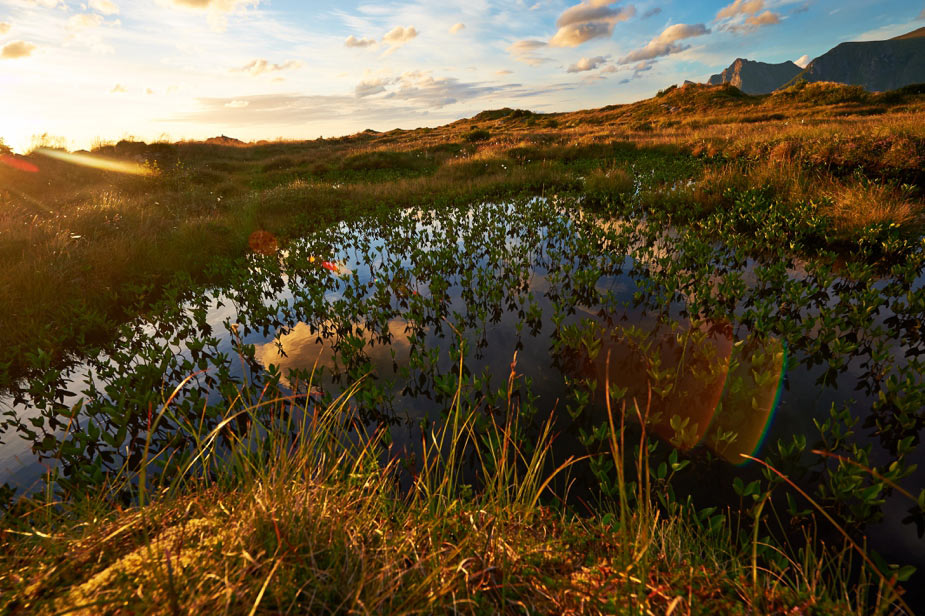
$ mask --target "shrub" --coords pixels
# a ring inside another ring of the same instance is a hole
[[[465,141],[472,143],[473,142],[478,142],[488,140],[491,136],[490,132],[485,129],[473,129],[465,134],[464,137]]]

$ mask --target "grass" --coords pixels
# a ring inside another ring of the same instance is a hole
[[[433,613],[588,613],[663,614],[888,613],[893,599],[880,581],[852,584],[840,574],[850,556],[843,549],[830,554],[804,550],[780,560],[748,559],[760,539],[743,545],[731,517],[682,508],[672,516],[662,516],[647,482],[632,484],[622,478],[626,464],[645,472],[646,458],[633,456],[623,428],[626,406],[611,411],[610,457],[620,477],[621,500],[582,517],[566,506],[556,476],[567,476],[572,460],[549,460],[552,435],[547,424],[530,456],[515,437],[517,413],[509,398],[507,423],[493,426],[490,440],[504,445],[487,448],[473,429],[479,408],[469,408],[458,387],[445,423],[426,432],[414,468],[402,469],[380,432],[368,433],[357,427],[348,392],[325,408],[301,398],[276,399],[262,391],[257,403],[228,408],[227,423],[206,436],[199,432],[197,449],[175,464],[184,472],[153,478],[153,500],[144,506],[114,506],[105,493],[63,500],[21,499],[16,516],[4,519],[0,606],[4,613],[56,614],[65,613],[349,613],[406,614]],[[464,479],[460,465],[466,455],[481,459],[477,478]],[[124,474],[109,485],[111,493],[146,481]],[[148,464],[162,463],[167,452],[153,452]],[[229,448],[216,447],[220,432],[228,436]],[[244,416],[251,427],[231,429]],[[259,395],[242,391],[239,400]]]

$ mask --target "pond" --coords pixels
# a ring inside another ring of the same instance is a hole
[[[536,430],[553,414],[556,458],[607,449],[605,382],[614,403],[658,438],[654,465],[674,451],[692,462],[671,484],[673,498],[691,498],[699,507],[740,504],[744,486],[766,479],[743,455],[761,456],[807,487],[849,527],[861,529],[887,561],[925,566],[920,519],[906,519],[909,504],[867,473],[811,452],[816,447],[874,467],[917,492],[922,483],[912,472],[923,456],[919,441],[923,423],[923,274],[921,254],[891,268],[862,266],[826,257],[800,258],[777,246],[771,251],[744,240],[720,218],[707,225],[674,226],[662,221],[613,215],[571,196],[449,209],[397,211],[324,229],[277,252],[272,238],[260,238],[247,265],[227,274],[229,284],[205,293],[173,292],[161,307],[124,328],[118,344],[63,371],[49,365],[4,399],[0,481],[27,490],[51,467],[66,485],[93,485],[127,463],[137,465],[152,419],[179,383],[188,378],[152,437],[152,450],[183,450],[192,440],[181,425],[215,426],[245,382],[258,392],[266,385],[327,400],[363,379],[352,401],[369,425],[387,429],[394,453],[414,455],[425,424],[441,421],[457,392],[484,418],[501,422],[515,408],[525,431]],[[610,470],[591,461],[572,473],[577,495],[607,494]],[[806,504],[787,501],[795,518]]]

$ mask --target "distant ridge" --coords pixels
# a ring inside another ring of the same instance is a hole
[[[808,82],[830,82],[860,86],[870,91],[889,91],[915,84],[925,84],[925,26],[884,41],[849,42],[841,43],[824,54],[814,59],[803,69],[792,62],[774,64],[738,58],[720,74],[713,75],[707,80],[708,85],[730,84],[751,95],[766,94],[793,84],[801,80]]]
[[[925,26],[918,29],[900,36],[894,37],[889,40],[905,40],[917,38],[925,38]]]
[[[217,145],[244,145],[244,142],[238,139],[228,136],[223,135],[216,137],[212,137],[205,140],[204,143],[208,144]]]
[[[738,88],[744,92],[752,95],[769,93],[784,85],[803,70],[797,65],[790,61],[777,64],[773,64],[754,61],[743,58],[738,58],[726,69],[722,73],[711,76],[707,83],[711,85],[729,84]]]
[[[794,77],[794,81],[802,79],[808,82],[826,81],[861,86],[870,91],[887,91],[918,83],[925,83],[925,27],[884,41],[852,42],[842,43],[811,62],[804,70]]]

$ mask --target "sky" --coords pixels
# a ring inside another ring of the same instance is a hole
[[[451,0],[410,2],[273,0],[0,0],[0,139],[21,153],[36,143],[36,134],[73,150],[124,138],[155,140],[201,139],[222,134],[248,141],[263,139],[309,139],[345,135],[369,128],[379,131],[439,125],[489,109],[512,107],[541,112],[568,111],[640,100],[683,80],[704,81],[740,57],[767,62],[794,61],[802,65],[843,41],[886,39],[925,25],[923,0],[731,0],[692,2],[688,0]]]

